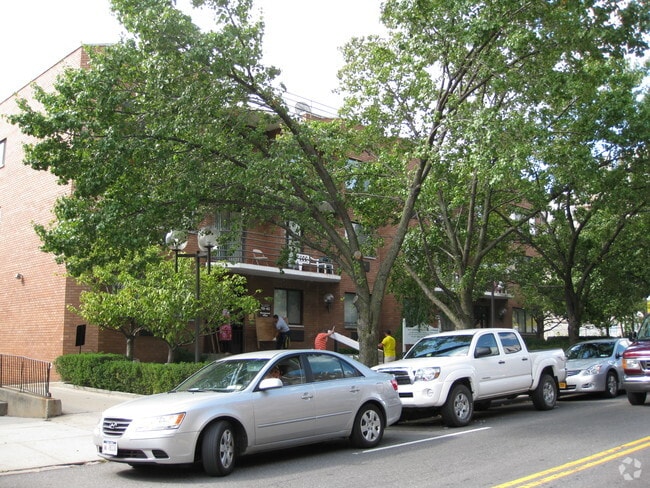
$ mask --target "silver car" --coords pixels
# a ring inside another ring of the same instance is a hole
[[[94,440],[101,458],[132,465],[200,463],[210,476],[223,476],[232,473],[238,455],[323,441],[336,438],[349,438],[355,447],[370,448],[377,446],[382,439],[385,427],[398,421],[402,409],[395,381],[391,375],[375,372],[358,362],[337,353],[312,350],[274,350],[235,355],[213,362],[190,377],[170,392],[138,398],[107,409],[94,432]]]
[[[629,340],[624,338],[597,339],[581,342],[572,346],[566,351],[567,361],[567,374],[566,383],[560,385],[560,393],[591,393],[598,392],[608,398],[613,398],[618,395],[623,377],[622,362],[622,354],[629,345]]]

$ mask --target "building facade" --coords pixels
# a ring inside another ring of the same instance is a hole
[[[0,257],[0,354],[10,354],[51,361],[64,354],[96,351],[125,353],[126,339],[118,332],[99,329],[72,312],[69,306],[78,306],[82,288],[66,274],[65,267],[56,263],[53,255],[40,251],[41,242],[34,229],[35,224],[47,226],[54,220],[52,208],[58,198],[72,191],[70,186],[59,185],[52,173],[34,170],[24,164],[23,144],[31,141],[5,118],[18,111],[17,98],[33,101],[32,83],[50,91],[57,76],[66,68],[86,69],[89,59],[81,46],[0,104]],[[261,228],[234,236],[228,251],[216,249],[212,259],[247,277],[249,290],[261,290],[262,306],[259,312],[234,325],[230,341],[208,336],[202,339],[200,348],[204,353],[227,352],[235,353],[273,347],[272,314],[287,317],[291,330],[292,347],[312,347],[316,334],[324,328],[333,328],[352,339],[356,337],[356,310],[353,305],[354,287],[350,279],[341,275],[331,259],[290,243],[280,228]],[[135,339],[134,357],[143,361],[165,361],[168,347],[157,339],[144,335]],[[383,310],[381,327],[395,330],[400,324],[400,310],[393,297],[387,297]],[[228,218],[215,212],[215,223],[220,231],[229,231]],[[282,261],[279,256],[286,247],[291,249],[290,258]],[[370,274],[377,268],[370,262]],[[381,259],[380,252],[374,260]]]
[[[40,250],[41,243],[33,225],[48,226],[54,219],[52,209],[56,199],[72,191],[70,186],[59,185],[51,173],[32,169],[24,164],[23,144],[30,141],[4,117],[16,113],[18,97],[33,102],[31,83],[0,103],[0,249],[0,354],[10,354],[51,361],[61,355],[82,352],[126,352],[126,340],[120,333],[100,329],[72,312],[69,306],[78,306],[81,287],[71,278],[67,277],[65,267],[56,263],[53,256]],[[239,226],[231,225],[238,215],[220,213],[215,208],[215,214],[208,219],[221,235],[228,235],[228,245],[216,248],[211,256],[212,265],[226,265],[232,272],[247,276],[249,290],[261,290],[261,309],[241,322],[231,324],[231,333],[201,338],[199,349],[204,353],[236,353],[274,347],[272,317],[275,313],[286,318],[291,329],[291,348],[313,347],[315,336],[322,330],[331,328],[351,339],[356,339],[355,287],[350,278],[340,272],[332,259],[291,241],[282,229],[267,227],[235,231]],[[477,327],[518,326],[523,333],[530,333],[528,319],[512,305],[512,297],[496,282],[476,304]],[[32,81],[46,90],[51,90],[56,77],[66,68],[85,69],[89,62],[86,52],[80,47]],[[145,335],[135,338],[134,357],[143,361],[166,361],[168,346],[155,338]],[[400,350],[401,308],[393,296],[389,295],[384,299],[379,330],[390,329],[397,338]],[[383,255],[380,248],[374,257],[364,259],[371,282],[375,277]],[[197,250],[195,233],[188,244],[188,251]],[[432,326],[443,329],[449,328],[444,318]],[[337,344],[330,340],[329,348],[338,348]]]

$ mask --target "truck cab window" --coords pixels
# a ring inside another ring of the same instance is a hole
[[[523,349],[517,337],[514,333],[510,332],[500,332],[499,335],[503,348],[506,354],[510,354],[519,352]]]

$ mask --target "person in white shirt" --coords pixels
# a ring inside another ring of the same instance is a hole
[[[284,318],[280,317],[276,313],[273,317],[274,324],[277,330],[276,341],[276,349],[287,349],[289,342],[289,332],[290,330],[288,325]]]

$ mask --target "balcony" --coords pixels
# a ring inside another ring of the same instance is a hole
[[[293,245],[284,237],[248,231],[244,231],[240,237],[236,236],[227,243],[220,245],[211,251],[211,257],[212,265],[220,265],[225,266],[233,272],[244,275],[251,276],[287,279],[301,281],[332,283],[340,283],[341,277],[336,272],[334,262],[328,257],[319,252],[309,248]],[[224,238],[223,233],[220,240]]]

